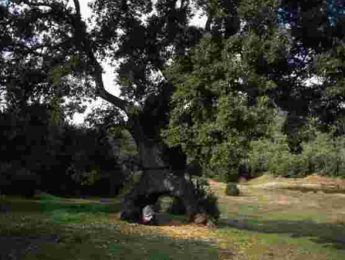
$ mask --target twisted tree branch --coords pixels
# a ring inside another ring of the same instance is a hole
[[[89,60],[93,68],[93,76],[96,86],[96,93],[98,96],[111,103],[128,114],[130,103],[109,93],[105,88],[102,76],[103,71],[102,67],[96,58],[91,44],[90,40],[86,31],[86,26],[81,17],[79,0],[73,0],[76,12],[75,19],[74,18],[75,39],[78,47],[81,52],[85,53]]]

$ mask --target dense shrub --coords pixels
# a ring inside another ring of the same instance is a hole
[[[14,161],[10,163],[0,163],[0,193],[4,194],[19,195],[29,197],[33,197],[35,190],[38,186],[39,182],[39,176],[28,170],[22,167],[18,161]]]
[[[221,182],[237,182],[239,178],[238,170],[238,166],[236,165],[231,165],[233,166],[225,167],[205,167],[205,169],[203,169],[203,175],[214,180]]]
[[[64,196],[85,195],[115,196],[122,184],[124,177],[122,166],[136,159],[132,151],[127,151],[124,144],[119,144],[120,140],[125,142],[125,138],[116,136],[105,129],[93,129],[78,127],[64,123],[57,125],[51,125],[49,119],[49,109],[45,106],[38,104],[29,106],[18,115],[7,111],[0,113],[1,138],[0,149],[0,189],[4,193],[10,193],[22,195],[22,193],[29,194],[36,188],[51,193]]]
[[[225,194],[229,196],[237,196],[241,193],[240,192],[238,188],[236,183],[233,183],[231,182],[227,184],[226,187]]]
[[[304,141],[301,143],[302,151],[300,154],[294,154],[290,152],[286,136],[282,134],[277,134],[271,139],[262,139],[252,142],[248,160],[251,170],[252,175],[259,175],[265,172],[269,172],[273,174],[288,177],[301,177],[315,173],[330,176],[338,176],[345,177],[345,136],[333,137],[331,133],[323,133],[317,130],[314,137]]]
[[[345,137],[333,137],[329,134],[325,133],[317,133],[316,138],[312,142],[308,142],[302,143],[303,151],[302,155],[304,166],[307,173],[316,173],[324,175],[345,177]]]

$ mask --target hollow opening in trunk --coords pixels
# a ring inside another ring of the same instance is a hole
[[[186,223],[188,222],[188,218],[186,215],[186,210],[182,200],[167,193],[154,193],[156,194],[151,194],[147,196],[142,197],[136,201],[136,205],[140,207],[142,213],[144,207],[148,205],[152,205],[153,210],[155,211],[156,223],[158,225],[176,225]]]

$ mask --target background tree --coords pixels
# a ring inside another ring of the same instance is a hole
[[[235,2],[230,13],[228,5],[218,1],[200,1],[202,7],[208,15],[210,34],[205,36],[197,46],[189,51],[187,55],[177,58],[167,72],[177,88],[174,92],[169,126],[165,134],[167,140],[172,146],[181,144],[188,157],[199,162],[204,170],[212,175],[222,174],[222,168],[226,175],[236,174],[241,161],[246,161],[248,151],[252,149],[248,144],[259,137],[272,134],[268,129],[276,110],[282,110],[287,112],[286,120],[279,130],[287,134],[288,153],[302,153],[303,129],[311,117],[316,118],[316,124],[323,132],[335,127],[338,134],[342,132],[342,118],[344,114],[344,96],[342,92],[344,75],[342,53],[344,46],[344,10],[343,5],[335,1],[254,1],[248,0]],[[225,22],[220,22],[218,26],[211,26],[214,21],[227,21],[228,17],[239,22],[230,30],[226,30]],[[212,18],[210,14],[219,18]]]
[[[48,105],[33,104],[28,106],[17,115],[10,110],[6,110],[0,114],[1,139],[0,160],[0,189],[2,193],[33,196],[36,189],[43,191],[64,196],[89,195],[113,196],[117,194],[125,178],[125,173],[120,166],[123,161],[122,156],[124,149],[117,142],[121,138],[111,133],[104,128],[94,129],[73,126],[63,121],[59,126],[51,124],[51,112]],[[135,161],[135,154],[126,154],[127,161]]]

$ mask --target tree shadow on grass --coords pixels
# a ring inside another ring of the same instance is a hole
[[[290,234],[292,238],[297,238],[306,237],[311,239],[311,241],[322,244],[327,247],[333,247],[340,250],[345,250],[345,224],[319,223],[313,221],[303,220],[299,221],[279,220],[262,220],[248,218],[246,219],[237,220],[221,219],[219,227],[231,227],[243,230],[253,231],[263,233],[286,234]]]
[[[156,232],[152,229],[146,230],[148,228],[143,226],[134,224],[127,224],[123,222],[117,223],[90,223],[86,225],[72,224],[74,225],[67,225],[48,222],[35,223],[35,216],[26,217],[24,221],[19,215],[17,219],[17,224],[25,224],[25,228],[21,225],[8,225],[6,232],[0,229],[0,242],[6,241],[6,243],[0,243],[0,259],[28,259],[32,260],[45,259],[55,260],[62,259],[82,259],[86,260],[101,259],[132,259],[130,260],[143,259],[159,260],[168,259],[218,259],[218,249],[215,244],[197,239],[174,239]],[[1,250],[4,245],[7,250]]]
[[[5,236],[0,235],[0,259],[28,259],[32,260],[45,259],[53,260],[66,259],[82,259],[87,260],[102,259],[127,259],[131,260],[148,259],[154,260],[183,259],[218,259],[218,248],[205,242],[196,240],[173,240],[166,237],[157,237],[150,235],[142,235],[144,236],[134,235],[114,234],[111,236],[100,234],[94,237],[87,236],[81,233],[77,233],[69,236],[63,235],[56,239],[44,236],[13,236],[9,235]]]
[[[37,200],[33,199],[17,198],[5,198],[0,201],[0,208],[4,212],[8,211],[9,212],[50,212],[58,210],[62,210],[71,213],[118,213],[120,210],[120,202],[102,202],[104,201],[96,202],[78,203],[64,199],[57,198],[51,199],[45,199],[47,198]]]

